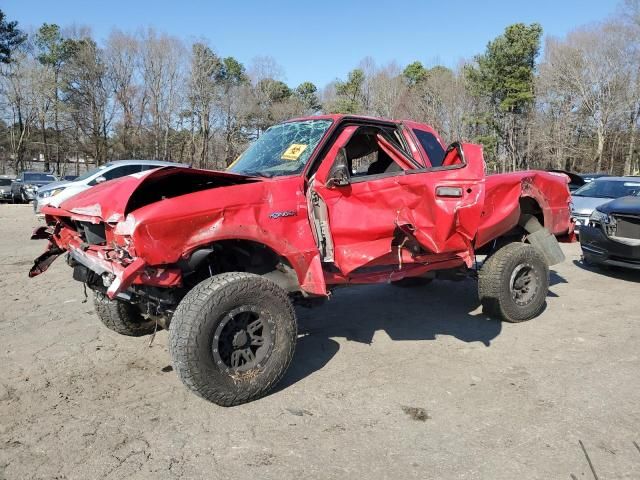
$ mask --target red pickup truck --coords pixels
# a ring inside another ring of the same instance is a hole
[[[224,172],[166,167],[106,182],[63,202],[59,208],[45,207],[46,225],[35,231],[32,238],[49,240],[48,248],[35,262],[29,276],[39,275],[64,251],[75,278],[93,290],[96,313],[106,326],[124,335],[152,334],[157,328],[168,328],[174,368],[184,383],[201,396],[223,406],[237,405],[264,396],[281,378],[291,361],[297,337],[294,303],[311,304],[330,295],[333,288],[350,284],[385,283],[402,286],[428,282],[437,277],[477,276],[480,300],[486,313],[513,323],[531,319],[543,310],[548,288],[549,265],[564,260],[557,239],[573,240],[566,175],[532,171],[486,176],[482,151],[479,145],[454,143],[446,149],[432,127],[410,121],[394,121],[356,116],[326,115],[293,120],[271,127]],[[476,256],[487,255],[478,271]]]

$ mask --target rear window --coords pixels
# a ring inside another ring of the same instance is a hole
[[[435,136],[429,132],[421,130],[414,130],[415,135],[425,151],[428,157],[432,167],[437,167],[441,166],[444,158],[445,152],[443,148]]]
[[[12,182],[11,179],[6,179],[0,178],[0,186],[7,186],[11,185]]]

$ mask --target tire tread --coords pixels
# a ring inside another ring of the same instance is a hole
[[[292,359],[295,348],[297,336],[295,313],[286,293],[274,283],[258,275],[242,272],[229,272],[214,276],[198,284],[183,298],[175,312],[170,325],[170,349],[174,368],[180,379],[188,388],[201,397],[222,406],[232,406],[242,404],[263,397],[280,381]],[[284,314],[291,322],[291,331],[284,331],[285,341],[273,346],[272,355],[282,355],[281,367],[274,370],[263,371],[264,375],[257,376],[252,389],[236,389],[232,391],[224,385],[211,381],[205,368],[198,360],[197,350],[209,346],[200,344],[209,338],[203,330],[207,324],[202,319],[215,307],[247,292],[247,290],[276,298],[285,308]],[[284,351],[276,352],[277,349],[283,347]]]

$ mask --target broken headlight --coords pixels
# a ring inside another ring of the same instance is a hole
[[[611,217],[607,214],[595,209],[592,213],[590,217],[590,222],[597,223],[605,225],[605,224],[609,224],[611,220]]]
[[[615,219],[611,216],[596,209],[592,213],[589,220],[590,224],[597,224],[601,225],[606,234],[610,236],[615,235],[616,231],[616,223]]]

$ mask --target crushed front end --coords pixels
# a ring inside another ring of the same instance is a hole
[[[149,266],[145,260],[137,255],[129,236],[119,231],[119,224],[110,224],[95,217],[74,215],[62,210],[45,207],[47,225],[36,229],[31,238],[49,240],[48,245],[44,253],[36,259],[29,273],[30,278],[45,272],[57,257],[66,253],[66,261],[73,269],[73,278],[94,290],[104,293],[111,299],[117,298],[132,303],[142,304],[144,311],[158,315],[171,312],[180,299],[178,291],[182,284],[182,271],[177,267]]]

